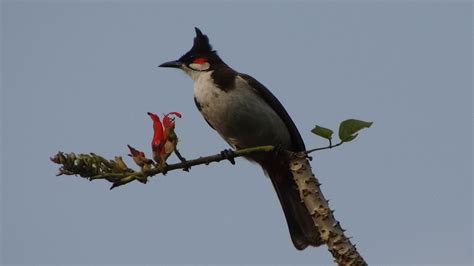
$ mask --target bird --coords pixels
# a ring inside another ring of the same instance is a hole
[[[232,148],[237,150],[252,147],[267,145],[274,145],[280,149],[294,152],[305,151],[305,144],[295,124],[279,100],[261,83],[249,75],[238,72],[225,63],[211,46],[209,39],[199,28],[195,27],[195,35],[192,48],[177,60],[162,63],[159,67],[181,69],[193,80],[194,101],[196,106],[206,121]],[[286,219],[292,243],[297,250],[302,250],[309,246],[319,246],[323,244],[318,229],[314,224],[308,211],[301,200],[296,185],[289,167],[289,158],[283,152],[273,152],[275,153],[249,156],[247,159],[260,165],[271,181],[278,197]]]

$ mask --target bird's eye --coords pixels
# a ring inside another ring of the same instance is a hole
[[[193,70],[198,71],[206,71],[210,70],[210,64],[206,58],[200,57],[196,57],[191,59],[192,60],[190,64],[187,66]]]
[[[193,60],[193,64],[200,64],[200,65],[205,63],[208,61],[204,58],[198,57],[199,58],[194,58]]]

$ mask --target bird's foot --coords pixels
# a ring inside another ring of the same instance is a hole
[[[221,153],[220,153],[223,158],[228,160],[232,165],[235,165],[235,155],[234,151],[230,149],[226,149],[226,150],[221,151]]]

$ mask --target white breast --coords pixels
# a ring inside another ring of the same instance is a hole
[[[208,103],[213,101],[217,98],[221,98],[221,96],[224,96],[225,92],[218,88],[214,83],[211,76],[213,71],[207,72],[201,72],[193,78],[194,80],[194,95],[199,102],[203,104]]]
[[[219,134],[230,144],[234,147],[240,147],[240,148],[271,144],[280,144],[284,146],[290,145],[290,135],[284,123],[271,107],[259,96],[253,88],[249,86],[245,80],[239,77],[236,78],[235,88],[226,91],[222,90],[216,86],[211,77],[212,71],[208,72],[202,72],[198,75],[194,77],[194,96],[201,106],[201,112],[204,117]]]

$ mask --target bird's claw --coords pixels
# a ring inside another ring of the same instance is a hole
[[[232,165],[235,165],[235,158],[234,160],[235,155],[234,151],[230,149],[226,149],[226,150],[221,151],[221,153],[220,153],[223,158],[228,160]]]

